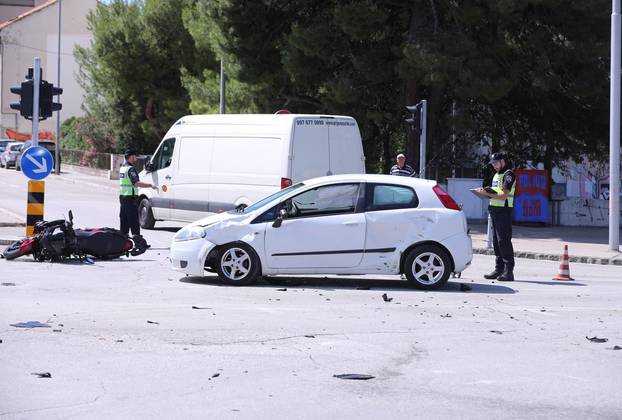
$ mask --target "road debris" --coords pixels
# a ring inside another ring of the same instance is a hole
[[[159,325],[160,324],[159,322],[147,320],[147,323],[151,324],[155,324]]]
[[[472,289],[472,287],[466,284],[462,283],[460,283],[460,291],[471,291]]]
[[[220,376],[220,373],[214,373],[211,377],[211,378],[215,378]]]
[[[0,284],[2,285],[0,286],[14,286],[17,284],[9,282],[4,282]]]
[[[374,376],[365,374],[336,374],[332,376],[339,379],[354,380],[367,380],[375,378]]]
[[[447,313],[443,315],[442,313],[440,316],[442,318],[451,318],[452,316],[451,314]]]
[[[310,338],[315,338],[315,335],[306,335],[303,337]]]
[[[622,346],[615,345],[615,346],[610,349],[612,350],[622,350]],[[3,340],[0,340],[0,344],[2,341]]]
[[[42,323],[38,321],[29,321],[27,322],[22,322],[14,324],[9,324],[14,327],[21,328],[38,328],[36,327],[45,328],[50,328],[50,324]]]
[[[204,307],[192,306],[192,309],[199,309],[197,310],[206,309],[214,309],[210,307]]]
[[[385,292],[382,296],[383,300],[386,302],[390,302],[394,299],[393,298],[389,298]]]
[[[43,372],[41,373],[33,372],[35,373],[31,373],[31,375],[35,375],[39,377],[37,378],[50,378],[52,377],[51,373],[47,372]]]
[[[281,289],[276,289],[276,291],[287,291],[287,288],[279,288]]]
[[[503,332],[498,330],[490,330],[491,333],[498,334],[500,335],[504,333]]]
[[[588,337],[586,336],[585,338],[590,341],[596,343],[604,343],[608,341],[608,339],[606,338],[599,338],[595,336],[593,337]]]

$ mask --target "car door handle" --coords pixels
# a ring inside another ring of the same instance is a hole
[[[172,177],[170,175],[166,175],[165,178],[166,180],[170,180]]]
[[[356,226],[360,224],[358,221],[347,221],[343,223],[344,225],[349,226]]]

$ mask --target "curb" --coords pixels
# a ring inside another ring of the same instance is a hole
[[[622,266],[622,259],[616,259],[582,256],[571,256],[569,259],[570,262],[604,265],[613,265]],[[550,254],[519,251],[514,251],[514,258],[523,258],[539,260],[543,260],[560,261],[560,254]],[[485,248],[473,248],[473,254],[494,255],[494,250]]]

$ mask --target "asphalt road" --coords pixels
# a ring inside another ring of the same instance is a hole
[[[556,262],[518,259],[515,282],[502,284],[481,279],[494,263],[492,257],[476,255],[472,267],[441,291],[423,292],[409,288],[396,276],[272,278],[250,288],[223,287],[216,277],[186,278],[168,269],[167,248],[174,228],[144,233],[155,248],[136,258],[94,263],[37,263],[28,258],[0,263],[0,419],[268,418],[307,419],[328,418],[389,419],[426,418],[502,419],[601,418],[619,419],[622,412],[622,350],[612,350],[622,344],[622,267],[571,264],[574,282],[550,281],[557,270]],[[79,225],[116,225],[116,191],[90,188],[85,184],[50,179],[49,213],[72,207]],[[0,200],[0,207],[22,208],[23,191],[17,191]],[[345,373],[369,374],[375,378],[361,381],[339,379],[332,376]],[[9,326],[24,321],[39,321],[51,327],[26,329]],[[13,182],[0,171],[0,188]],[[606,343],[591,342],[586,337],[607,338]],[[48,373],[52,378],[40,378],[32,373]],[[383,293],[393,300],[385,303]],[[461,292],[461,284],[471,287]]]

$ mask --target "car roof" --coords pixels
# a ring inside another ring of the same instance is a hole
[[[397,176],[393,175],[373,174],[341,174],[339,175],[334,175],[309,179],[302,182],[307,186],[318,185],[343,181],[344,182],[356,182],[379,183],[386,183],[410,186],[431,186],[436,184],[436,181],[412,177]]]

